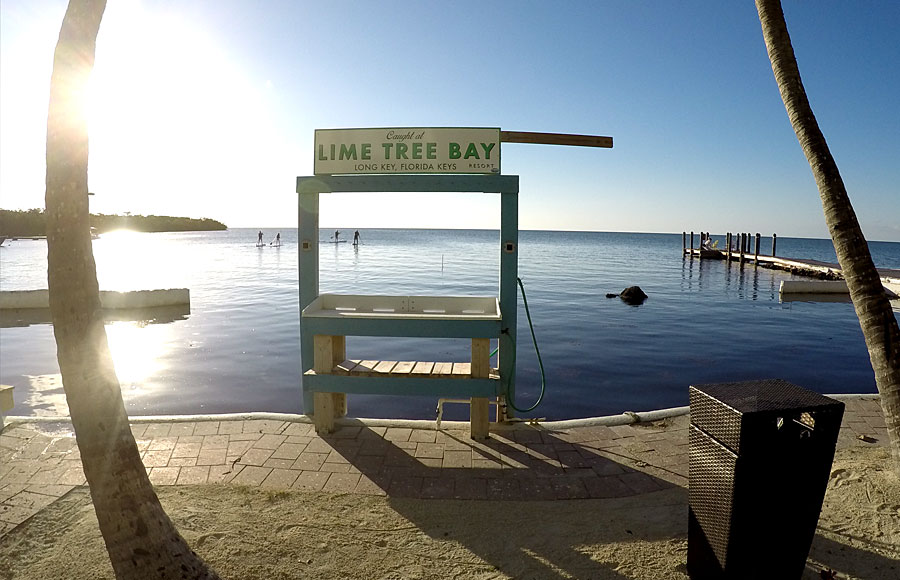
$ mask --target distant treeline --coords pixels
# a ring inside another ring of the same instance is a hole
[[[99,233],[122,229],[145,232],[198,231],[223,230],[227,229],[226,225],[213,219],[161,216],[90,214],[90,225]],[[46,236],[46,218],[43,209],[17,210],[0,210],[0,235],[13,237]]]

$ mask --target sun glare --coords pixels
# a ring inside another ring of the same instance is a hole
[[[263,166],[272,142],[264,99],[266,90],[264,80],[254,85],[233,62],[220,40],[208,33],[203,23],[191,22],[188,16],[165,12],[162,7],[133,1],[109,5],[101,30],[90,91],[88,115],[91,144],[91,188],[98,193],[91,206],[98,210],[148,212],[165,205],[179,205],[183,212],[206,216],[210,198],[200,194],[214,191],[216,178],[235,180],[238,169]]]

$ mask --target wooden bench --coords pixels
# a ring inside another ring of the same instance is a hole
[[[303,374],[304,391],[313,392],[313,414],[317,432],[333,432],[335,419],[347,413],[346,394],[384,394],[471,398],[471,433],[474,438],[486,438],[489,430],[489,399],[501,393],[499,371],[490,367],[490,339],[500,335],[500,313],[497,298],[468,297],[376,296],[320,295],[302,313],[303,327],[313,334],[313,366]],[[347,335],[369,336],[455,337],[471,339],[471,362],[396,361],[347,359],[346,340]]]

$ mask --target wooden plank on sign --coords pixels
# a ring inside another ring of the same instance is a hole
[[[434,368],[432,372],[432,376],[449,376],[451,375],[453,363],[447,362],[434,362]]]
[[[411,375],[418,376],[426,376],[431,374],[435,364],[434,362],[418,361],[414,366],[411,372]]]
[[[392,369],[391,374],[396,375],[406,375],[410,374],[415,364],[415,361],[401,361],[396,364],[396,366]]]
[[[613,138],[605,136],[529,132],[500,131],[500,142],[543,144],[613,148]]]
[[[389,374],[394,367],[397,363],[397,361],[380,361],[375,367],[375,372],[378,373]]]
[[[471,363],[453,363],[452,370],[452,375],[457,376],[471,376]]]
[[[354,369],[354,373],[359,374],[373,373],[375,369],[375,366],[380,362],[376,360],[362,360]]]

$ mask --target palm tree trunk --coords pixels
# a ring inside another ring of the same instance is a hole
[[[873,368],[888,432],[895,470],[900,474],[900,329],[890,306],[838,169],[809,104],[802,82],[779,0],[755,0],[768,53],[779,90],[793,128],[810,165],[819,190],[826,221],[862,330]]]
[[[93,66],[96,39],[106,2],[102,0],[71,0],[64,18],[54,57],[47,128],[46,189],[49,294],[60,369],[85,473],[102,533],[117,579],[176,578],[218,578],[197,555],[192,552],[163,509],[149,481],[132,434],[108,346],[103,320],[89,227],[87,175],[88,163],[88,136],[83,106],[86,84]]]

